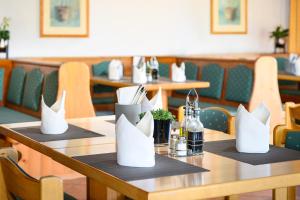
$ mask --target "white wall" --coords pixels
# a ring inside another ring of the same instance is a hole
[[[248,0],[248,35],[210,35],[210,0],[90,0],[90,37],[85,39],[77,39],[39,38],[39,0],[0,0],[0,20],[3,16],[7,16],[11,18],[11,42],[10,53],[12,57],[55,56],[81,56],[155,54],[153,55],[160,55],[222,53],[247,52],[271,52],[273,49],[273,44],[269,37],[269,32],[277,25],[288,26],[288,19],[289,15],[288,0]]]

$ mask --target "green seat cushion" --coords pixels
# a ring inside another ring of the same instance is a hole
[[[300,96],[300,90],[292,90],[284,89],[280,89],[280,93],[282,94],[289,95]]]
[[[42,89],[43,77],[42,71],[41,73],[40,69],[33,69],[33,70],[27,73],[25,83],[24,89],[24,93],[22,103],[23,106],[34,111],[39,111],[41,93]]]
[[[56,101],[57,97],[58,89],[58,71],[54,71],[45,76],[44,83],[44,89],[43,94],[44,100],[47,106],[51,107]]]
[[[170,76],[170,69],[169,64],[165,63],[159,63],[159,76],[167,78],[171,77]]]
[[[114,98],[112,97],[107,97],[103,98],[93,98],[92,100],[93,104],[110,104],[114,103]]]
[[[197,80],[198,70],[198,66],[195,64],[191,62],[185,62],[185,72],[187,80]],[[176,90],[176,93],[181,94],[187,95],[190,90]],[[194,92],[191,93],[194,95]]]
[[[103,62],[96,64],[95,63],[92,67],[93,76],[108,76],[108,69],[110,62],[111,61],[103,61]],[[115,90],[115,88],[113,87],[97,84],[93,86],[93,89],[94,93],[99,93],[114,92]]]
[[[0,124],[18,123],[22,122],[26,122],[39,121],[39,119],[14,110],[4,107],[0,107]]]
[[[220,99],[221,97],[223,84],[224,76],[224,68],[221,67],[217,64],[208,64],[202,68],[202,72],[201,79],[202,81],[206,81],[210,83],[210,87],[208,88],[201,88],[199,92],[200,96],[208,97],[216,99]]]
[[[223,108],[227,110],[231,113],[231,115],[235,116],[237,111],[237,107],[230,106],[218,104],[209,103],[205,102],[200,102],[199,104],[200,108],[215,107],[219,107]],[[185,105],[185,99],[181,98],[172,97],[168,97],[168,103],[170,107],[177,108],[181,106]]]
[[[295,150],[300,151],[300,132],[292,131],[294,132],[290,131],[292,132],[288,132],[286,136],[285,147],[291,149]]]
[[[201,110],[201,112],[200,119],[203,124],[204,128],[220,131],[227,133],[228,131],[228,117],[222,111],[216,110]]]
[[[4,75],[5,71],[4,68],[0,68],[0,101],[3,101],[3,95],[4,81]]]
[[[26,76],[25,70],[21,67],[15,67],[17,68],[13,68],[10,79],[9,84],[7,96],[7,101],[14,104],[19,105],[21,104],[23,92],[25,76]]]
[[[226,88],[226,92],[225,99],[227,100],[244,103],[248,103],[250,99],[252,94],[253,80],[253,70],[244,65],[239,65],[237,66],[232,68],[228,70],[228,75]]]

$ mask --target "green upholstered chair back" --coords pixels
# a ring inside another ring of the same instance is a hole
[[[300,132],[292,131],[294,132],[288,132],[286,136],[285,147],[291,149],[295,150],[300,151]]]
[[[228,116],[223,112],[219,110],[210,110],[208,109],[210,108],[201,110],[201,112],[200,119],[203,124],[203,125],[205,128],[219,131],[226,133],[228,133]]]
[[[25,83],[24,89],[24,93],[22,103],[23,106],[34,111],[39,111],[41,93],[42,89],[43,77],[42,71],[41,73],[40,69],[33,69],[33,70],[27,73]]]
[[[253,82],[253,70],[244,65],[239,65],[237,66],[232,68],[228,70],[227,84],[226,87],[226,94],[225,99],[227,100],[244,103],[248,103],[250,99],[252,94]]]
[[[17,68],[13,68],[12,71],[9,83],[8,91],[7,96],[7,101],[14,104],[19,105],[21,104],[23,92],[25,76],[26,76],[25,70],[21,67],[15,67]]]
[[[285,71],[287,65],[289,65],[289,60],[287,58],[281,57],[276,57],[277,65],[279,71]]]
[[[202,69],[201,79],[202,81],[206,81],[210,83],[210,87],[208,88],[204,88],[199,91],[200,96],[208,97],[218,99],[222,98],[221,97],[223,84],[224,76],[224,68],[221,67],[217,64],[207,64],[209,65],[205,65]]]
[[[169,64],[165,63],[159,63],[159,76],[167,78],[171,77],[170,76],[170,69]]]
[[[44,83],[44,87],[43,94],[44,100],[46,104],[46,105],[51,106],[56,102],[58,89],[58,71],[54,71],[45,76]]]
[[[0,101],[3,101],[3,95],[4,81],[4,77],[5,69],[4,68],[0,68]]]
[[[93,76],[108,76],[108,69],[110,62],[111,61],[103,61],[103,62],[96,64],[95,64],[92,66]],[[114,92],[114,88],[112,87],[97,84],[93,86],[93,89],[94,93],[105,93]]]
[[[110,61],[103,61],[103,62],[96,64],[92,65],[92,68],[93,76],[107,76],[108,74],[108,69]]]

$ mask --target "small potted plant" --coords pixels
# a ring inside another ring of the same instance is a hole
[[[155,144],[165,144],[169,142],[170,133],[171,129],[171,123],[174,119],[175,121],[175,117],[171,112],[163,110],[164,109],[160,109],[156,110],[150,112],[152,113],[154,120],[154,133],[153,135]],[[143,117],[145,113],[140,114],[140,118],[142,118]]]
[[[271,32],[270,37],[270,38],[274,38],[275,40],[274,47],[274,49],[275,47],[274,52],[277,53],[277,50],[280,49],[281,49],[284,54],[286,51],[286,38],[288,37],[289,33],[289,29],[285,29],[280,26],[277,26],[274,31]]]
[[[8,57],[8,44],[10,37],[10,33],[8,29],[9,27],[9,18],[5,17],[4,17],[0,26],[0,52],[2,52],[6,53],[6,57]]]

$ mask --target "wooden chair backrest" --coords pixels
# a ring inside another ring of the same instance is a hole
[[[13,199],[12,193],[16,197],[18,197],[24,200],[54,200],[52,199],[63,200],[63,186],[62,180],[56,177],[45,177],[37,180],[27,175],[19,168],[15,162],[11,160],[8,156],[0,156],[0,200],[8,200]]]
[[[89,68],[86,64],[78,62],[70,62],[62,65],[59,70],[59,76],[58,97],[60,97],[63,91],[66,91],[66,100],[65,104],[66,114],[66,118],[75,118],[94,117],[95,113],[94,108],[92,102],[90,90],[90,73]]]
[[[252,111],[260,104],[263,103],[267,106],[270,111],[271,115],[270,130],[270,142],[273,143],[273,130],[276,125],[283,123],[284,119],[281,100],[279,92],[278,82],[277,77],[278,73],[277,68],[277,63],[274,57],[265,56],[258,59],[255,64],[255,76],[252,96],[249,105],[249,110]]]

